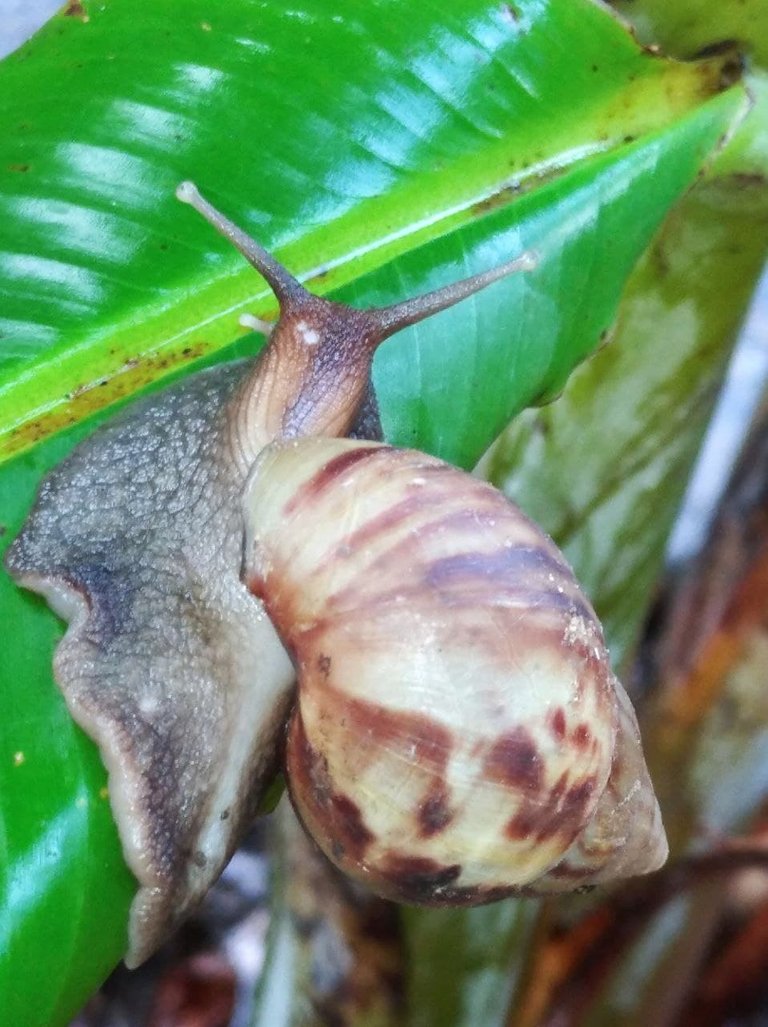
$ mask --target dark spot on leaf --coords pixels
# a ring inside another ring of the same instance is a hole
[[[69,0],[69,1],[60,13],[65,17],[77,17],[85,20],[89,19],[87,15],[81,0]]]
[[[26,163],[12,163],[8,165],[8,170],[12,172],[24,173],[30,170],[30,165]]]
[[[738,51],[739,45],[738,41],[732,38],[728,38],[721,40],[711,42],[702,47],[693,54],[692,59],[694,60],[723,55],[730,54],[735,51]]]
[[[471,208],[471,212],[476,215],[481,216],[493,210],[506,205],[516,198],[521,189],[520,182],[515,182],[500,189],[489,196],[473,204]],[[509,165],[514,168],[514,162]]]
[[[731,179],[738,188],[743,189],[754,187],[761,187],[765,186],[767,179],[766,175],[756,172],[747,173],[743,172],[737,172],[732,175]]]
[[[331,657],[320,653],[317,660],[317,667],[320,673],[327,679],[329,675],[331,666]]]

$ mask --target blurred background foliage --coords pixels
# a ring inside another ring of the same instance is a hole
[[[607,9],[587,0],[370,4],[368,9],[317,0],[295,8],[243,0],[220,8],[112,2],[72,4],[0,68],[1,329],[0,381],[0,517],[6,542],[17,531],[41,475],[124,399],[212,361],[252,353],[260,340],[236,336],[238,312],[270,313],[270,299],[254,275],[171,200],[177,179],[192,176],[320,290],[363,304],[416,292],[529,245],[541,253],[539,270],[407,336],[383,353],[375,374],[388,436],[470,465],[518,410],[561,395],[516,417],[482,459],[481,469],[557,538],[593,599],[636,704],[672,847],[670,865],[647,879],[590,896],[453,911],[402,910],[360,893],[319,859],[284,805],[253,832],[193,922],[140,972],[116,971],[75,1020],[77,1027],[279,1025],[680,1025],[757,1023],[768,1007],[767,738],[766,401],[759,405],[737,466],[698,551],[671,566],[665,562],[669,536],[768,249],[768,12],[762,0],[712,6],[699,0],[628,0],[613,6],[636,26],[637,42]],[[122,864],[97,751],[71,723],[50,679],[50,654],[62,628],[46,608],[1,579],[0,681],[7,701],[0,769],[2,885],[0,998],[13,1025],[66,1025],[119,958],[133,883]]]

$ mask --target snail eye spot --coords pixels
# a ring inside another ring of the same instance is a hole
[[[320,341],[320,336],[319,332],[304,321],[299,321],[296,326],[297,331],[304,344],[310,347],[317,346]]]

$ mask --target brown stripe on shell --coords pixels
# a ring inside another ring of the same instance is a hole
[[[294,806],[303,820],[308,812],[311,826],[317,816],[323,817],[323,834],[331,840],[331,851],[335,859],[347,859],[359,864],[375,837],[366,825],[362,814],[356,803],[347,796],[336,791],[328,770],[327,758],[312,746],[306,734],[300,713],[297,709],[291,719],[287,736],[288,783]],[[312,807],[305,805],[300,796],[311,799]],[[316,830],[310,830],[311,835],[317,837]]]
[[[439,589],[463,583],[468,577],[479,577],[495,579],[500,577],[529,575],[533,571],[555,572],[561,577],[567,570],[563,564],[552,558],[543,550],[529,546],[514,546],[502,546],[491,552],[466,552],[453,554],[431,562],[425,571],[424,580],[428,586]]]
[[[418,904],[429,904],[440,900],[440,897],[461,874],[461,866],[457,864],[444,865],[432,858],[410,856],[393,851],[389,851],[383,855],[378,869],[387,890],[402,901]]]
[[[576,747],[581,750],[585,750],[589,745],[592,740],[592,734],[588,724],[582,722],[577,725],[571,735],[571,740]]]
[[[339,478],[349,469],[362,461],[368,460],[383,451],[390,451],[391,447],[383,446],[363,446],[343,452],[329,460],[309,479],[303,484],[285,505],[284,512],[286,516],[291,516],[304,505],[311,506],[328,489],[335,486]]]
[[[483,773],[488,780],[529,793],[539,793],[543,783],[543,762],[536,743],[528,730],[522,725],[501,737],[492,747],[484,762]]]
[[[498,532],[501,516],[503,523],[512,520],[517,528],[522,523],[531,535],[537,534],[535,528],[515,505],[507,500],[501,509],[496,490],[484,490],[476,495],[472,494],[472,504],[468,506],[466,494],[456,497],[455,482],[446,482],[444,490],[456,503],[457,499],[461,504],[457,509],[438,507],[436,511],[441,528],[449,531],[453,537],[477,537],[478,530]],[[520,545],[530,546],[530,542],[520,541]]]
[[[427,715],[389,709],[377,703],[351,697],[333,688],[336,698],[332,697],[329,690],[327,708],[338,710],[338,715],[343,716],[345,730],[355,739],[375,738],[378,747],[407,753],[409,759],[418,764],[421,769],[433,773],[438,782],[443,780],[454,745],[454,737],[450,730]]]
[[[450,477],[443,482],[444,487],[439,491],[431,490],[429,506],[425,504],[423,487],[415,487],[399,499],[390,503],[378,514],[369,518],[360,526],[341,539],[327,557],[328,562],[332,563],[341,556],[359,558],[361,552],[372,543],[377,543],[377,553],[366,562],[365,572],[374,577],[378,571],[391,572],[392,568],[419,565],[422,561],[424,531],[445,533],[451,518],[437,516],[444,504],[456,501],[455,481]],[[498,520],[499,512],[498,508],[489,510],[487,521]],[[385,543],[388,533],[396,536],[390,544]],[[416,579],[411,581],[411,587],[418,588],[420,583]],[[468,511],[462,510],[458,515],[465,520]],[[474,532],[478,530],[478,521],[474,518]],[[343,593],[337,593],[337,601]]]
[[[596,639],[602,641],[602,634],[597,626],[596,617],[591,607],[578,590],[576,585],[572,594],[558,591],[556,587],[545,590],[526,590],[524,594],[529,597],[532,607],[549,605],[559,613],[566,614],[571,618],[580,618],[594,626],[596,630]],[[574,647],[578,643],[573,643]]]
[[[550,570],[565,582],[576,584],[572,569],[551,539],[546,535],[513,503],[490,486],[475,490],[468,496],[465,486],[459,493],[455,479],[445,484],[444,493],[450,501],[435,505],[435,523],[453,539],[470,539],[474,542],[480,535],[488,534],[494,536],[499,544],[511,543],[513,547],[540,553],[542,557],[542,570]],[[456,549],[467,548],[462,542]]]
[[[536,548],[540,543],[549,556],[559,558],[560,570],[572,573],[552,543],[538,531],[517,506],[505,498],[492,488],[477,488],[473,479],[469,491],[464,487],[458,491],[456,477],[461,473],[452,468],[453,474],[429,483],[440,486],[439,490],[435,488],[430,491],[430,499],[434,494],[438,500],[431,504],[435,524],[454,539],[474,539],[485,533],[496,536],[502,540],[512,534],[512,543],[519,547]],[[466,548],[462,542],[457,548]]]
[[[454,818],[454,814],[450,808],[448,793],[444,783],[436,779],[435,784],[417,810],[417,818],[419,829],[419,835],[424,838],[432,837],[442,832],[450,825]]]
[[[595,777],[591,775],[570,785],[568,772],[564,772],[549,792],[538,799],[526,798],[520,809],[508,823],[505,832],[509,838],[518,841],[532,839],[543,842],[557,836],[570,842],[590,817],[592,799],[596,785]]]
[[[426,589],[440,593],[442,600],[450,604],[473,606],[477,603],[477,590],[493,589],[485,594],[485,605],[494,605],[495,593],[504,594],[504,605],[519,605],[535,615],[581,618],[595,630],[595,642],[602,644],[602,635],[593,610],[573,579],[566,565],[550,561],[546,553],[536,555],[532,547],[501,547],[489,552],[459,552],[437,559],[421,560],[422,542],[418,532],[413,532],[387,548],[366,564],[365,571],[370,582],[386,581],[397,567],[412,567],[411,575],[390,591],[392,595],[418,594],[424,600]],[[383,589],[361,590],[358,584],[349,586],[333,595],[334,604],[343,608],[354,600],[358,606],[362,590],[369,597],[369,603],[386,598],[388,593]],[[442,521],[435,520],[428,523],[429,531],[442,530]],[[551,579],[532,578],[535,571]],[[420,579],[415,572],[419,566],[424,568]],[[575,648],[580,640],[569,643]]]
[[[415,833],[425,838],[432,837],[447,827],[453,818],[446,786],[446,769],[454,744],[452,732],[426,715],[388,709],[378,704],[351,697],[327,682],[319,669],[315,681],[323,716],[330,716],[338,727],[334,737],[350,739],[344,760],[354,762],[360,772],[365,764],[379,761],[384,750],[394,759],[418,767],[425,780],[424,798],[414,807]],[[322,848],[348,872],[354,873],[366,868],[369,847],[376,837],[366,823],[360,809],[334,782],[328,760],[313,747],[299,709],[294,715],[289,730],[286,755],[290,791],[299,815]],[[313,686],[307,683],[306,695],[311,694]]]
[[[539,548],[526,541],[507,545],[502,530],[502,517],[506,514],[513,523],[518,520],[497,507],[489,509],[487,523],[464,510],[454,515],[440,516],[441,503],[455,501],[455,488],[445,489],[445,495],[430,493],[430,506],[425,505],[423,493],[414,492],[348,536],[343,543],[351,552],[373,540],[379,540],[383,529],[404,528],[405,514],[424,512],[428,518],[423,526],[450,545],[450,551],[443,557],[428,556],[427,585],[449,584],[468,576],[490,578],[502,574],[505,585],[518,583],[523,575],[552,575],[545,585],[561,598],[566,598],[565,588],[559,593],[556,586],[566,586],[569,593],[578,599],[580,592],[567,565],[543,548]],[[422,552],[423,538],[407,536],[396,542],[369,564],[369,570],[405,565],[402,560],[413,562],[413,554]],[[492,549],[484,551],[477,549],[477,537],[491,538],[497,536]],[[465,525],[467,532],[460,533],[455,525],[457,520]],[[537,579],[536,584],[542,588],[545,584]],[[415,565],[426,562],[421,557]]]
[[[351,582],[328,597],[327,607],[336,617],[343,611],[352,610],[358,614],[393,601],[401,602],[406,598],[417,598],[420,609],[433,600],[432,595],[438,596],[441,606],[474,609],[481,598],[489,611],[494,608],[526,611],[527,624],[547,622],[557,634],[557,641],[547,642],[561,649],[565,619],[577,617],[594,622],[594,614],[588,604],[579,597],[559,592],[554,585],[547,589],[532,589],[525,579],[515,575],[495,580],[492,576],[478,575],[451,582],[450,589],[427,585],[414,574],[412,578],[389,585],[388,580],[396,577],[392,569],[403,565],[416,569],[419,549],[419,538],[411,536],[386,551],[365,566],[366,582]],[[585,658],[593,658],[592,651],[579,642],[569,642],[569,648]],[[596,640],[602,647],[602,635],[596,635]]]
[[[386,508],[378,515],[370,518],[362,525],[343,538],[328,558],[332,561],[338,558],[339,554],[353,556],[373,541],[379,542],[390,531],[404,530],[405,523],[412,515],[424,512],[423,496],[413,491]],[[390,547],[384,555],[387,563],[396,558],[396,547]],[[411,542],[410,536],[406,541]]]
[[[565,738],[566,730],[566,721],[565,714],[562,708],[559,707],[555,710],[551,711],[548,715],[548,721],[552,734],[556,741],[563,742]]]
[[[532,886],[522,885],[458,885],[454,883],[461,876],[463,867],[459,864],[443,864],[427,857],[411,857],[391,851],[385,854],[383,872],[370,883],[375,885],[376,892],[396,902],[428,907],[458,907],[484,905],[514,896],[530,896],[538,894],[534,882]]]

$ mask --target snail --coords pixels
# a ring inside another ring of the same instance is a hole
[[[209,204],[189,182],[177,192],[240,250],[274,289],[281,315],[256,361],[211,368],[135,405],[87,439],[43,482],[33,509],[5,560],[17,583],[41,593],[69,625],[54,655],[54,675],[73,717],[98,744],[109,775],[110,798],[126,860],[140,884],[130,912],[128,966],[141,963],[198,901],[217,877],[254,815],[284,753],[290,795],[304,824],[332,861],[387,896],[418,903],[483,902],[509,894],[546,893],[655,869],[666,857],[666,844],[631,705],[611,669],[598,620],[555,545],[497,490],[431,457],[383,445],[370,378],[372,355],[384,338],[533,263],[527,255],[423,296],[387,307],[359,310],[313,296],[267,252]]]

